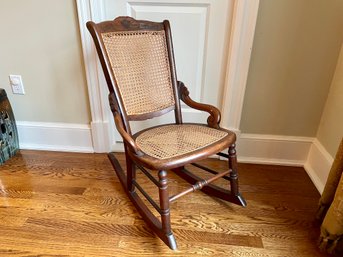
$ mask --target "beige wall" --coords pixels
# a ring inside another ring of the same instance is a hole
[[[329,93],[329,94],[321,120],[317,135],[319,141],[333,157],[335,156],[338,146],[343,136],[343,44],[340,55],[337,65],[336,70]]]
[[[0,87],[5,88],[10,99],[17,120],[26,121],[81,123],[90,123],[90,118],[85,77],[84,72],[75,1],[71,0],[0,0]],[[13,95],[9,86],[8,74],[21,74],[26,92],[26,95]]]
[[[343,36],[343,0],[261,0],[260,5],[248,78],[241,123],[241,129],[243,133],[273,134],[280,135],[307,136],[315,136],[334,72]]]

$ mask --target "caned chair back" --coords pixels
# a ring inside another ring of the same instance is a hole
[[[119,17],[113,21],[87,25],[94,39],[108,84],[110,92],[114,92],[116,100],[122,115],[124,124],[128,127],[128,122],[124,119],[131,120],[143,120],[161,115],[171,110],[175,110],[176,123],[181,123],[181,116],[177,91],[174,59],[172,50],[171,39],[171,35],[168,22],[158,23],[146,21],[138,21],[128,17]]]
[[[111,32],[101,34],[105,47],[106,53],[110,61],[111,67],[115,77],[120,94],[122,98],[125,110],[128,115],[136,115],[145,114],[162,110],[175,105],[175,101],[171,81],[169,62],[164,31],[126,31],[124,32]]]

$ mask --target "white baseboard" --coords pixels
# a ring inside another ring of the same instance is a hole
[[[57,123],[34,122],[20,121],[16,121],[19,137],[19,143],[20,149],[42,150],[55,151],[80,152],[94,152],[92,141],[91,130],[89,125],[83,124]]]
[[[237,141],[238,161],[244,163],[268,164],[296,166],[303,166],[306,162],[309,151],[314,138],[306,137],[283,136],[273,135],[251,134],[246,134],[242,133]]]
[[[310,149],[307,160],[304,167],[318,191],[322,194],[328,175],[334,159],[326,150],[319,141],[315,139]]]
[[[111,133],[109,132],[110,128],[109,122],[91,122],[91,133],[93,140],[93,142],[94,152],[99,153],[104,153],[109,152],[111,149],[110,143],[114,140],[112,140],[108,137]]]

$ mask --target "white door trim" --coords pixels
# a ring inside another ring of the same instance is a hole
[[[233,130],[239,132],[239,128],[243,104],[246,83],[255,28],[258,9],[259,4],[259,0],[235,0],[233,18],[231,30],[227,69],[222,104],[222,126]],[[104,0],[76,0],[85,67],[86,73],[86,77],[90,102],[92,120],[91,125],[93,143],[95,152],[106,152],[110,150],[110,143],[114,140],[111,136],[110,130],[110,119],[106,113],[108,106],[106,88],[101,86],[104,82],[100,65],[89,33],[85,25],[87,21],[92,20],[96,22],[104,19]]]
[[[108,152],[110,148],[111,134],[109,128],[109,118],[106,111],[107,105],[108,107],[106,88],[100,85],[105,85],[101,68],[92,39],[86,27],[86,22],[91,20],[96,21],[100,21],[104,15],[104,4],[103,0],[76,0],[80,31],[83,54],[85,65],[86,78],[92,119],[91,124],[91,131],[94,150],[96,152]]]
[[[239,132],[242,111],[246,84],[249,68],[251,53],[253,42],[257,16],[259,4],[259,0],[236,0],[235,2],[232,25],[228,55],[227,70],[223,94],[223,99],[221,111],[222,111],[222,117],[221,126],[225,128]]]

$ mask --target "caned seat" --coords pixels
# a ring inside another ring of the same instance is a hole
[[[246,202],[240,194],[238,188],[237,160],[235,146],[236,137],[234,132],[220,128],[220,112],[216,107],[196,102],[191,99],[187,88],[182,82],[177,80],[170,27],[169,22],[165,20],[161,23],[138,20],[128,17],[119,17],[114,20],[99,23],[87,22],[87,26],[93,38],[104,73],[109,91],[109,102],[117,130],[123,138],[126,160],[126,172],[120,165],[114,153],[109,153],[109,158],[126,193],[148,226],[172,249],[177,249],[176,241],[171,228],[170,205],[179,198],[196,190],[201,190],[207,194],[238,205],[245,206]],[[173,111],[176,123],[160,125],[132,134],[129,122],[151,119]],[[210,113],[206,124],[191,124],[183,123],[180,100],[192,108]],[[223,172],[218,172],[195,162],[208,157],[214,154],[228,158],[228,169]],[[170,196],[168,190],[168,172],[173,172],[192,185],[187,189],[174,195]],[[141,171],[157,186],[159,199],[158,203],[153,200],[140,184],[136,176],[136,171]],[[212,174],[211,178],[203,179],[189,171],[185,165],[193,165]],[[210,183],[221,178],[229,181],[229,189],[219,187]],[[141,195],[147,199],[150,205],[146,205],[142,199]],[[151,208],[155,209],[160,215],[155,215]],[[221,152],[228,148],[228,154]]]
[[[193,152],[197,150],[201,150],[214,144],[221,140],[227,140],[235,135],[231,132],[212,128],[205,125],[193,124],[172,124],[170,125],[158,126],[139,133],[136,138],[136,143],[143,153],[158,159],[165,159],[178,157]]]

